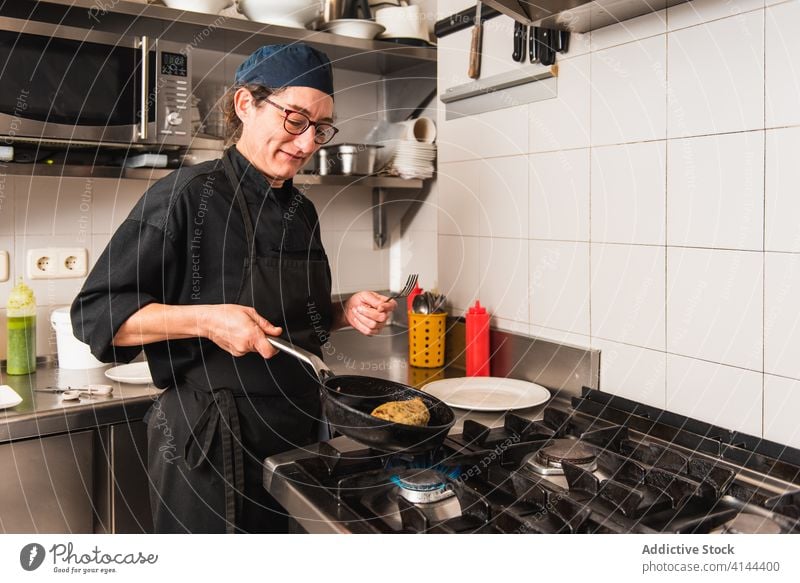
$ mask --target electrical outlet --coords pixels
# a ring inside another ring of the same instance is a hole
[[[59,273],[63,273],[63,277],[83,277],[87,275],[88,271],[88,263],[87,250],[84,248],[74,248],[70,249],[59,249]]]
[[[9,252],[4,250],[0,252],[0,282],[4,282],[8,281],[10,276],[9,269]]]
[[[55,279],[84,277],[88,271],[88,256],[86,248],[42,248],[28,250],[26,268],[27,274],[30,279]]]

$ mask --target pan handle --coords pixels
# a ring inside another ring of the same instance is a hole
[[[318,357],[310,352],[298,347],[279,337],[267,336],[267,340],[276,348],[290,355],[307,364],[311,367],[321,383],[334,374],[328,366]]]

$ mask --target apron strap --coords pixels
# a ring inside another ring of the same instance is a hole
[[[219,389],[210,393],[202,392],[212,397],[193,427],[184,449],[184,457],[189,469],[194,470],[201,466],[208,458],[215,436],[219,435],[222,453],[222,457],[225,503],[226,533],[231,534],[235,532],[236,519],[241,514],[242,497],[244,493],[244,464],[240,424],[238,412],[232,390],[226,389]]]
[[[244,225],[248,251],[249,265],[253,265],[255,254],[255,240],[252,219],[246,205],[246,201],[240,187],[241,183],[237,178],[236,173],[228,157],[227,151],[222,158],[224,169],[228,179],[234,190],[234,197],[238,206]]]

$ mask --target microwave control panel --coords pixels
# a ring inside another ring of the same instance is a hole
[[[156,128],[159,143],[173,145],[186,146],[190,143],[191,123],[191,88],[188,56],[183,53],[160,50],[157,55],[157,103]]]

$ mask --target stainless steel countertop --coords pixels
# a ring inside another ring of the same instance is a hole
[[[94,369],[72,370],[58,368],[53,362],[38,365],[36,372],[29,375],[13,375],[3,374],[2,382],[12,387],[24,400],[18,406],[0,411],[0,442],[78,430],[141,419],[148,408],[161,391],[150,385],[121,384],[110,380],[104,376],[104,371],[114,365]],[[35,392],[34,388],[61,387],[78,387],[87,384],[109,384],[113,386],[113,394],[109,397],[98,396],[77,401],[62,401],[60,394]]]
[[[35,373],[21,376],[3,375],[2,382],[12,387],[24,400],[20,405],[0,411],[0,442],[72,431],[140,419],[161,391],[151,385],[130,385],[111,381],[102,374],[113,365],[101,368],[84,370],[70,370],[58,368],[54,363],[40,364]],[[407,358],[408,350],[407,329],[397,326],[388,326],[377,336],[365,337],[353,329],[345,329],[333,333],[329,343],[323,347],[324,359],[336,374],[356,374],[387,379],[419,387],[435,379],[464,377],[464,370],[453,366],[430,369],[411,367]],[[113,396],[83,399],[79,402],[62,400],[58,394],[34,392],[34,388],[82,386],[88,384],[110,384],[114,387]],[[479,413],[455,409],[457,421],[452,431],[461,433],[464,419],[469,418],[490,426],[501,425],[505,412]],[[544,405],[515,412],[526,418],[538,418]]]

